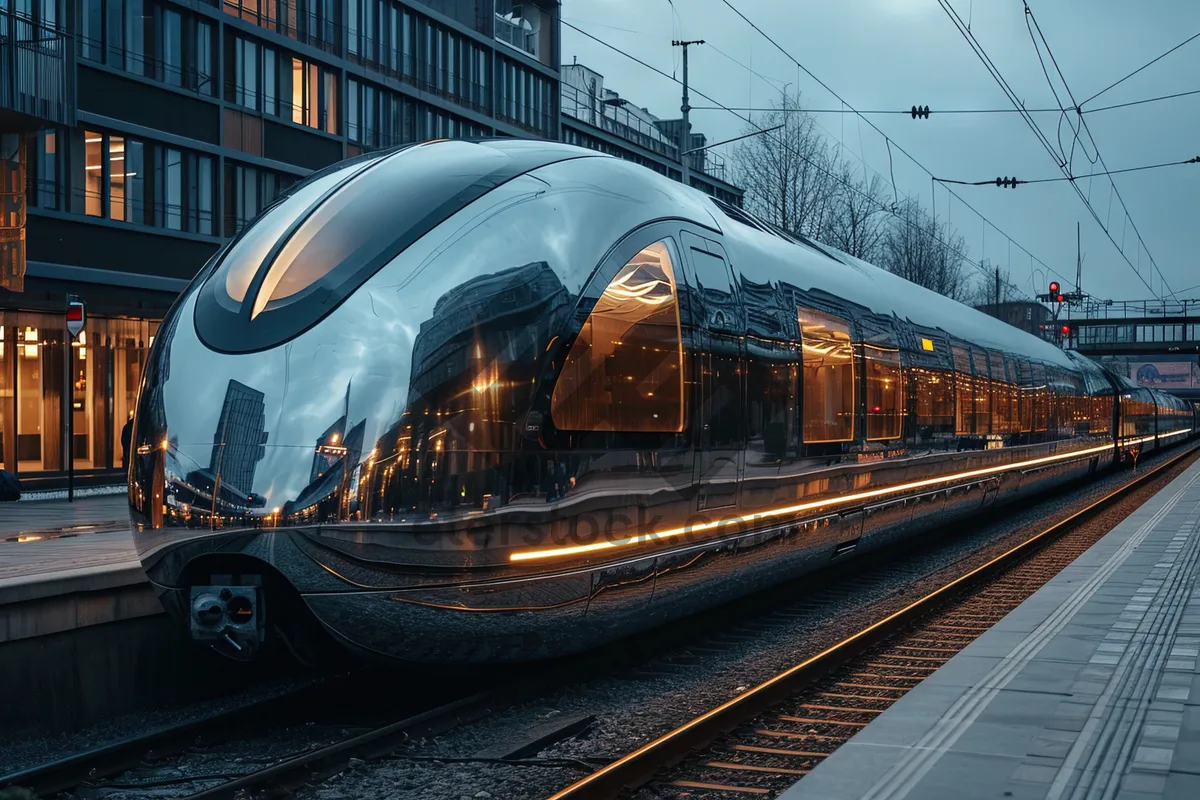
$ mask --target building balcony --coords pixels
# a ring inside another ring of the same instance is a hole
[[[74,126],[76,116],[74,46],[71,36],[62,29],[45,25],[10,11],[0,10],[0,129],[12,132],[35,130],[48,124]]]
[[[497,0],[494,13],[494,39],[527,54],[546,66],[555,67],[554,47],[557,28],[557,3],[544,0],[540,3],[534,2],[516,2],[512,0]]]

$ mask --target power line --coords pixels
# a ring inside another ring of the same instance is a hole
[[[846,108],[813,109],[809,108],[784,109],[777,106],[728,106],[730,110],[742,112],[757,112],[764,113],[784,111],[788,112],[816,114],[887,115],[912,115],[912,109],[873,109],[869,110]],[[1060,107],[1047,108],[930,109],[930,115],[953,114],[997,114],[1048,113],[1061,114],[1064,110]],[[1081,113],[1092,114],[1191,96],[1200,95],[1200,89],[1197,89],[1135,100],[1091,109],[1083,109]],[[725,106],[692,106],[692,110],[725,110]],[[742,66],[765,80],[775,80]]]
[[[1080,106],[1076,101],[1067,81],[1059,66],[1050,46],[1040,27],[1027,1],[1024,4],[1028,29],[1030,20],[1043,43],[1058,75],[1079,118],[1079,127],[1087,136],[1096,155],[1096,159],[1088,159],[1094,163],[1099,160],[1101,168],[1107,172],[1109,168],[1102,156],[1087,121],[1078,110]],[[1168,282],[1149,250],[1118,188],[1110,175],[1109,180],[1112,189],[1125,212],[1127,220],[1134,231],[1140,245],[1144,249],[1154,271],[1158,273],[1159,277],[1163,284],[1164,292],[1170,289]],[[1076,183],[1072,182],[1072,186],[1091,209],[1091,203],[1083,194]],[[1135,267],[1121,248],[1122,255],[1141,279],[1140,268]],[[1152,286],[1148,284],[1151,294],[1155,294]],[[1079,130],[1075,130],[1078,139]],[[1032,39],[1032,28],[1030,34]]]
[[[1006,95],[1013,106],[1019,108],[1023,107],[1021,101],[998,68],[947,0],[938,0],[939,4],[962,36]],[[1126,262],[1153,295],[1153,288],[1133,265],[1102,222],[1087,197],[1079,187],[1077,181],[1070,181],[1070,186]],[[1065,176],[1071,177],[1068,166],[1049,142],[1044,134],[1029,114],[1023,114],[1022,118]]]
[[[1024,180],[1012,179],[1012,184],[1039,184],[1082,180],[1090,178],[1158,169],[1169,167],[1196,164],[1200,164],[1200,156],[1188,160],[1168,162],[1092,173],[1081,175],[1064,176],[1048,178]],[[979,181],[968,181],[940,178],[934,178],[937,182],[959,185],[981,186],[986,185],[1004,185],[999,183],[1002,179]]]
[[[834,109],[819,109],[797,108],[788,110],[802,113],[819,114],[890,115],[912,115],[912,109],[887,109],[861,110],[848,108]],[[932,109],[929,114],[1005,114],[1018,113],[1016,109]],[[750,112],[767,112],[785,110],[775,107],[745,107],[731,106],[731,110]],[[1060,113],[1060,108],[1044,108],[1042,109],[1026,109],[1031,113]],[[718,110],[719,107],[691,106],[695,110]]]
[[[932,178],[935,174],[903,148],[896,144],[873,122],[860,112],[826,84],[760,28],[728,0],[722,0],[728,7],[747,24],[769,42],[795,65],[845,106],[860,119],[866,122],[889,143],[889,153],[892,143],[909,160]],[[1051,273],[1059,277],[1064,277],[1006,233],[959,195],[948,188],[948,193],[995,230],[1010,241],[1016,243],[1019,249]]]
[[[1137,74],[1158,61],[1196,39],[1200,37],[1200,32],[1193,35],[1179,44],[1126,75],[1085,100],[1080,106],[1086,105],[1098,97]]]
[[[791,146],[783,139],[777,139],[778,144],[786,150],[835,181],[876,205],[878,209],[896,215],[895,204],[889,205],[870,195],[819,164],[810,159]],[[676,83],[682,83],[678,79],[634,56],[564,20],[559,20],[565,25],[601,45],[627,58],[661,76]],[[970,259],[966,251],[960,248],[952,248],[938,236],[937,243],[945,252],[957,256],[984,272],[990,278],[992,274],[983,269],[982,265]],[[770,135],[770,131],[766,131],[758,127],[749,119],[721,105],[712,97],[693,87],[688,88],[697,95],[717,104],[718,109],[727,111],[750,125],[758,133]],[[1051,268],[1016,242],[1019,248],[1049,271],[1054,272]],[[976,211],[978,216],[1012,242],[1015,241]],[[911,220],[902,220],[910,229],[916,227],[920,233],[928,235],[919,225],[915,225]],[[1013,284],[1006,280],[1009,288],[1025,297],[1029,297]],[[971,207],[959,198],[964,205]]]

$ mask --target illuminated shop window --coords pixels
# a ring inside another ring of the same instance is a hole
[[[853,439],[856,395],[854,361],[848,321],[813,310],[800,309],[798,313],[802,339],[803,385],[803,438],[806,443],[849,441]]]
[[[902,388],[900,355],[898,350],[881,348],[870,345],[864,345],[866,379],[866,411],[867,439],[872,440],[894,439],[901,437],[902,419]]]
[[[683,355],[674,271],[671,254],[664,241],[645,247],[619,271],[603,292],[583,326],[566,359],[552,397],[551,413],[556,427],[567,430],[674,433],[683,430]]]

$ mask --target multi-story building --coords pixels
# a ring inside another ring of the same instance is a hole
[[[313,170],[368,150],[435,138],[500,135],[560,138],[558,0],[0,0],[0,211],[0,332],[0,465],[33,486],[61,481],[69,450],[79,479],[110,481],[123,462],[122,429],[132,411],[147,352],[162,316],[187,282],[220,246],[284,190]],[[88,304],[88,326],[70,345],[62,317],[66,292],[78,293]],[[74,415],[74,441],[69,449],[64,440],[68,412]],[[65,408],[66,380],[73,382],[72,409]]]
[[[560,67],[561,89],[562,137],[568,143],[601,151],[643,165],[675,180],[682,180],[680,149],[682,119],[660,119],[644,107],[639,107],[605,86],[603,75],[581,64],[575,63]],[[704,148],[708,141],[704,135],[693,130],[690,134],[688,161],[690,185],[740,208],[744,191],[727,181],[726,164],[720,156]]]

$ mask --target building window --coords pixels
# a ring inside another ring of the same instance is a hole
[[[213,95],[212,66],[212,26],[193,15],[149,0],[77,0],[79,54],[81,58],[102,62],[134,74],[206,94]]]
[[[569,352],[551,397],[551,412],[555,425],[562,430],[642,432],[680,432],[683,428],[683,354],[673,261],[665,241],[644,248],[618,272],[601,294]]]
[[[416,140],[416,116],[414,103],[400,95],[351,78],[347,80],[347,137],[367,149],[388,147]]]
[[[160,15],[159,45],[161,74],[161,80],[172,86],[183,86],[184,67],[182,48],[182,17],[179,12],[171,10],[161,10]]]
[[[295,176],[264,169],[251,167],[227,161],[225,167],[225,182],[226,212],[224,233],[228,238],[236,234],[299,179]]]
[[[77,15],[78,19],[79,56],[83,59],[100,62],[104,61],[103,28],[104,5],[102,0],[79,0]]]
[[[278,86],[277,65],[279,57],[275,51],[254,41],[235,37],[227,57],[227,68],[233,79],[227,85],[227,99],[248,109],[259,110],[273,116],[278,115]]]
[[[871,345],[864,345],[866,380],[866,423],[868,440],[883,440],[900,438],[902,427],[903,399],[900,355],[898,350],[881,348]]]
[[[85,185],[84,189],[85,199],[85,214],[91,216],[102,216],[103,210],[103,180],[104,138],[102,134],[91,131],[85,131]]]
[[[55,128],[41,131],[33,136],[27,148],[30,166],[27,172],[27,203],[44,209],[57,210],[63,208],[63,198],[67,183],[65,179],[66,173],[65,149],[60,147],[64,133],[63,129]]]
[[[64,469],[64,454],[68,452],[76,470],[110,469],[122,466],[121,430],[131,414],[140,381],[146,351],[158,326],[154,321],[90,317],[77,339],[70,343],[57,331],[61,321],[53,315],[30,312],[0,312],[0,467],[25,475]],[[67,445],[62,419],[65,412],[73,415],[73,440]],[[69,374],[72,384],[72,406],[67,410],[63,374]]]
[[[85,148],[84,183],[84,213],[91,216],[105,216],[115,220],[215,236],[214,175],[213,157],[132,139],[120,134],[84,131]]]
[[[803,438],[806,443],[853,441],[856,397],[854,360],[848,321],[810,309],[800,309],[798,313],[802,344],[803,380]]]
[[[291,106],[293,122],[333,134],[338,134],[336,106],[337,108],[336,73],[298,58],[292,58],[292,97]]]

